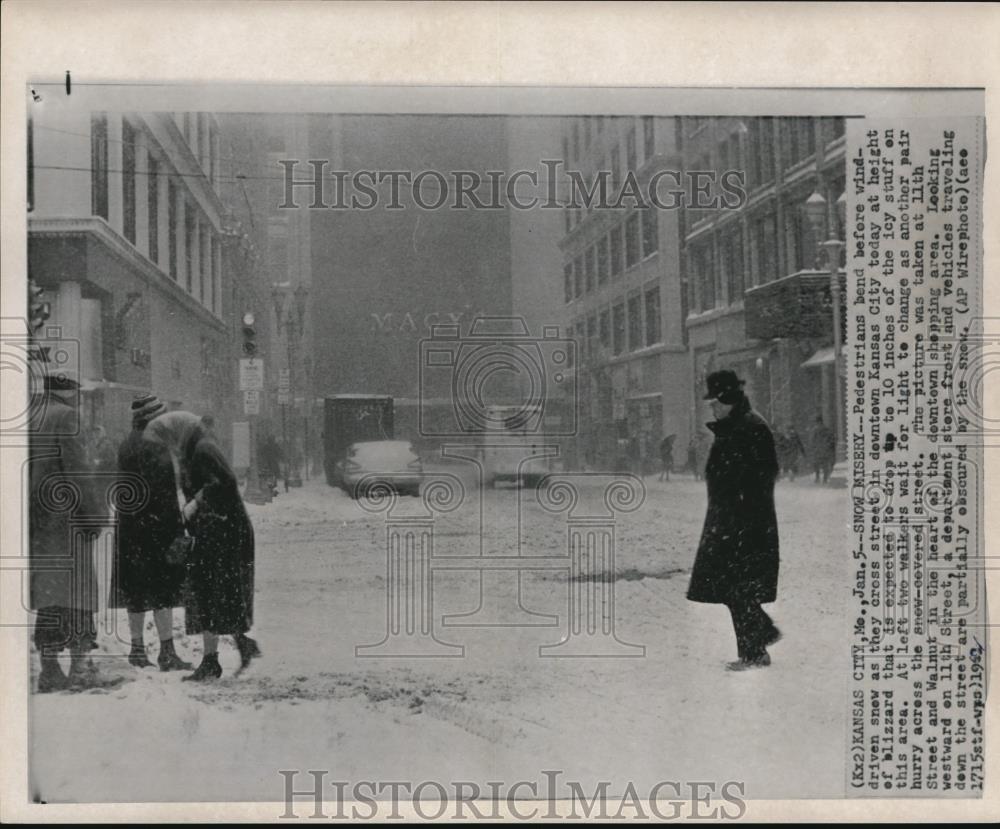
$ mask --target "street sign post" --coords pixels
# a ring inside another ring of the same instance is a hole
[[[260,391],[254,390],[244,390],[244,413],[247,415],[259,415],[260,411]]]
[[[264,387],[264,369],[263,360],[256,358],[240,358],[239,387],[241,391],[261,391]]]

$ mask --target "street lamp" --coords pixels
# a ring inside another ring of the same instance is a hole
[[[827,240],[819,244],[825,250],[830,276],[830,290],[832,303],[833,325],[835,425],[836,448],[835,452],[838,459],[843,457],[843,396],[841,384],[842,366],[841,306],[842,302],[839,275],[841,254],[845,245],[844,241],[838,238],[835,233],[835,227],[828,209],[827,201],[818,188],[806,201],[804,207],[806,215],[816,237],[821,239],[824,234],[828,236]],[[841,224],[844,224],[846,213],[846,190],[838,199],[835,204]]]

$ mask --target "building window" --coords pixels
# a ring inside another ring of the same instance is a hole
[[[756,118],[751,122],[750,130],[752,186],[757,187],[766,184],[774,178],[774,118]]]
[[[834,140],[845,134],[846,126],[846,118],[838,117],[824,119],[829,126],[827,131],[828,141]]]
[[[109,216],[108,203],[108,126],[107,115],[103,114],[93,115],[91,119],[91,180],[92,214],[103,218],[107,220]]]
[[[591,141],[591,125],[589,116],[584,116],[583,121],[583,144],[585,149],[590,147]]]
[[[642,120],[643,126],[644,162],[652,158],[655,153],[655,124],[653,116],[644,116]]]
[[[585,322],[581,320],[575,323],[575,339],[577,346],[577,351],[580,357],[580,363],[585,366],[588,362],[588,355],[586,350],[587,342],[586,344]]]
[[[813,156],[815,152],[815,141],[813,129],[813,122],[811,118],[788,118],[781,120],[785,154],[788,160],[789,166],[793,166]]]
[[[168,254],[169,275],[178,282],[178,246],[179,242],[178,225],[179,221],[178,212],[179,198],[176,186],[171,180],[168,186]]]
[[[763,284],[775,280],[778,276],[778,249],[776,216],[774,212],[769,212],[757,217],[754,223],[754,244],[756,251],[756,260],[757,284]]]
[[[562,156],[565,164],[569,159],[569,144],[567,136],[562,136]]]
[[[564,222],[564,228],[567,235],[571,230],[571,211],[567,208],[563,208]]]
[[[185,251],[186,283],[186,287],[189,293],[193,291],[193,269],[195,222],[194,211],[190,204],[185,204],[184,241]]]
[[[134,245],[136,241],[136,146],[137,132],[127,120],[123,119],[122,124],[122,198],[123,220],[123,234],[128,241]]]
[[[588,293],[594,290],[595,284],[596,258],[595,247],[591,246],[587,251],[585,261],[586,285],[586,290]]]
[[[622,186],[623,182],[620,169],[621,161],[620,147],[617,144],[612,148],[610,160],[610,185],[615,192]]]
[[[733,230],[724,235],[722,243],[722,252],[724,259],[724,270],[727,283],[728,299],[730,304],[738,302],[742,299],[745,288],[745,280],[742,229],[738,226]]]
[[[698,245],[692,249],[691,258],[695,280],[696,302],[699,311],[707,311],[715,308],[716,302],[714,253],[711,240]]]
[[[599,240],[597,246],[597,283],[599,287],[607,282],[609,275],[609,260],[608,239],[606,235]]]
[[[591,362],[595,362],[599,354],[598,341],[598,326],[596,313],[587,318],[587,347]]]
[[[210,261],[209,264],[209,307],[213,312],[217,311],[216,302],[217,304],[216,283],[217,276],[216,259],[217,247],[218,243],[214,233],[211,233],[208,248]]]
[[[580,297],[583,293],[583,279],[584,273],[582,257],[577,257],[574,261],[573,265],[574,275],[574,297]]]
[[[626,169],[629,171],[635,171],[637,168],[637,158],[636,131],[633,125],[629,130],[626,136]]]
[[[640,257],[639,253],[640,247],[639,220],[639,216],[637,212],[633,212],[626,221],[625,226],[625,241],[626,267],[629,268],[638,263]]]
[[[602,347],[609,350],[611,346],[611,314],[609,310],[605,310],[600,312],[599,321],[599,340]]]
[[[616,277],[622,273],[623,267],[623,225],[619,224],[610,231],[610,264],[611,276]]]
[[[624,302],[620,302],[613,307],[613,335],[612,350],[614,355],[621,355],[625,350],[625,306]]]
[[[578,122],[574,121],[572,128],[572,158],[575,160],[580,158],[580,131]]]
[[[660,292],[659,285],[645,291],[645,345],[650,346],[662,341],[661,323]]]
[[[658,250],[658,213],[656,209],[650,208],[642,211],[642,255],[644,258],[650,256]]]
[[[210,284],[211,272],[209,259],[211,254],[210,225],[198,222],[200,246],[199,253],[200,291],[200,299],[203,305],[210,307]]]
[[[643,346],[643,331],[642,298],[640,294],[636,294],[628,299],[628,323],[629,349],[633,351],[637,350]]]
[[[571,264],[566,264],[564,267],[564,292],[565,302],[568,304],[573,300],[574,296],[573,269]]]
[[[158,235],[159,179],[159,164],[153,156],[149,155],[147,163],[148,174],[147,180],[148,250],[149,259],[155,263],[159,262]]]

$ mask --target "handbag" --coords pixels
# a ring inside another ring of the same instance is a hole
[[[167,563],[176,566],[180,566],[186,564],[195,546],[196,539],[189,532],[183,517],[184,508],[186,504],[181,482],[180,468],[177,460],[172,451],[171,457],[176,487],[176,492],[182,523],[182,532],[175,537],[167,549],[165,556]]]

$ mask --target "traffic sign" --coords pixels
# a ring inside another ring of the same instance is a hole
[[[240,364],[239,387],[241,391],[261,391],[264,387],[264,370],[263,361],[258,358],[241,358]]]
[[[256,390],[244,390],[244,413],[248,415],[259,415],[260,411],[260,392]]]

